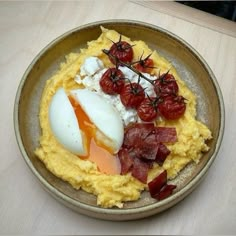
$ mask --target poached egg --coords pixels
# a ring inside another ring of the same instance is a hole
[[[107,174],[120,174],[120,168],[119,161],[115,154],[118,152],[123,142],[124,134],[124,129],[122,120],[117,110],[102,97],[95,92],[85,89],[80,89],[72,90],[67,94],[63,88],[59,88],[53,96],[49,108],[49,120],[51,129],[58,142],[65,148],[81,158],[91,160],[97,164],[99,170]]]

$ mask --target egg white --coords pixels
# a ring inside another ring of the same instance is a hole
[[[63,88],[59,88],[52,98],[49,108],[49,120],[51,129],[54,135],[58,142],[62,145],[68,150],[75,154],[83,156],[87,155],[86,145],[84,145],[86,137],[84,137],[80,129],[74,110],[68,98],[66,93]]]
[[[101,96],[95,92],[91,91],[87,89],[76,89],[76,90],[69,91],[74,98],[80,105],[84,111],[97,128],[98,129],[97,136],[97,140],[102,143],[106,146],[111,147],[114,153],[118,152],[123,142],[124,134],[124,129],[122,120],[117,110],[107,101]]]
[[[115,108],[102,97],[96,93],[86,89],[71,90],[70,93],[73,97],[80,105],[91,121],[97,128],[95,139],[98,143],[102,144],[111,150],[114,154],[118,152],[123,142],[124,134],[124,129],[122,120]],[[49,108],[49,120],[51,129],[58,142],[68,150],[77,155],[83,156],[87,156],[88,152],[86,143],[87,141],[85,134],[80,129],[78,121],[73,108],[66,93],[63,88],[59,88],[52,98]]]

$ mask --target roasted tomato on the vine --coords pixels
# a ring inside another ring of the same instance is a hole
[[[158,105],[158,109],[162,116],[167,119],[170,120],[174,120],[180,118],[184,113],[186,109],[186,107],[185,98],[181,96],[174,96],[169,95],[161,98],[162,100]]]
[[[138,83],[129,83],[125,85],[121,91],[120,96],[121,101],[125,107],[130,108],[137,108],[144,99],[145,97],[145,95],[143,87]]]
[[[154,89],[157,95],[165,96],[168,95],[175,95],[177,94],[179,89],[178,86],[178,85],[173,75],[168,73],[163,74],[155,81],[154,85]]]
[[[141,103],[137,109],[138,116],[139,116],[141,120],[148,122],[149,122],[157,118],[158,113],[157,108],[157,101],[155,97],[146,97]]]
[[[146,73],[150,73],[151,71],[154,67],[154,63],[152,59],[150,58],[151,54],[149,55],[145,58],[143,60],[141,56],[140,60],[134,63],[134,69],[135,67],[138,71]]]
[[[113,44],[109,50],[109,58],[112,63],[116,65],[116,64],[120,64],[116,61],[116,57],[119,61],[121,61],[125,63],[129,63],[132,61],[133,57],[133,52],[132,45],[125,41],[121,41],[121,36],[119,40],[119,41],[115,43],[114,41]]]
[[[116,68],[110,68],[106,70],[106,71],[102,76],[99,82],[102,89],[105,93],[110,94],[115,94],[120,93],[125,84],[124,77],[122,71]]]

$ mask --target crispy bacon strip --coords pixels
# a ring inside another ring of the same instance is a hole
[[[129,153],[127,149],[123,148],[119,150],[118,155],[120,161],[121,167],[121,174],[125,174],[129,172],[132,168],[133,164],[133,159]]]
[[[167,171],[165,170],[150,182],[148,184],[150,195],[154,198],[158,195],[164,185],[166,185],[167,181]]]
[[[165,170],[150,182],[148,184],[149,190],[151,197],[152,197],[158,200],[162,200],[166,198],[172,194],[174,189],[176,188],[176,185],[168,185],[167,182],[167,171]]]
[[[143,162],[139,159],[135,158],[134,161],[134,163],[132,171],[132,176],[136,178],[142,182],[145,183],[147,182],[148,173],[149,167],[147,163]]]
[[[155,132],[154,130],[155,128],[153,123],[138,123],[131,126],[126,129],[125,134],[123,145],[123,147],[128,147],[142,145],[143,140],[153,131]]]
[[[141,182],[146,183],[147,180],[148,170],[152,168],[154,162],[159,163],[157,164],[162,165],[170,152],[163,142],[174,142],[177,140],[177,136],[175,128],[155,127],[153,123],[136,123],[125,130],[124,142],[118,154],[121,164],[121,174],[125,174],[131,172],[133,176],[141,181]]]
[[[165,185],[159,193],[160,194],[157,194],[155,198],[160,201],[161,200],[162,200],[166,198],[172,194],[174,189],[176,188],[176,185]]]
[[[157,156],[156,154],[156,159],[155,159],[157,163],[161,166],[162,166],[165,160],[170,153],[170,150],[162,143],[160,143],[158,149]]]
[[[155,127],[157,141],[165,143],[167,142],[168,144],[169,142],[172,143],[177,141],[177,133],[175,128],[169,127]]]

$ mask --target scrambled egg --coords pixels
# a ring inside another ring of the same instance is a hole
[[[58,72],[47,81],[42,95],[39,115],[42,132],[40,139],[40,146],[34,151],[38,157],[54,175],[70,183],[76,189],[82,189],[97,196],[97,204],[102,207],[106,208],[117,207],[122,208],[124,202],[138,200],[142,191],[148,187],[136,179],[129,174],[123,175],[107,175],[98,171],[96,164],[87,160],[83,160],[63,148],[55,138],[50,128],[48,114],[48,110],[51,99],[58,88],[63,87],[66,91],[80,87],[74,80],[74,79],[85,59],[90,56],[95,56],[102,60],[106,68],[112,65],[108,58],[102,51],[102,49],[109,49],[113,41],[118,41],[120,35],[115,31],[102,28],[102,33],[98,39],[88,43],[87,49],[81,49],[80,53],[72,53],[66,56],[66,62],[62,63]],[[196,115],[196,97],[186,86],[184,82],[180,79],[176,71],[170,63],[156,52],[152,52],[143,41],[132,41],[128,38],[122,35],[122,39],[134,46],[134,61],[138,60],[144,51],[144,56],[152,53],[151,57],[154,61],[154,65],[158,65],[162,72],[165,72],[171,68],[170,72],[174,75],[179,86],[179,93],[187,99],[187,107],[184,115],[176,121],[156,121],[157,125],[171,126],[176,127],[178,138],[178,142],[172,145],[167,146],[172,151],[165,161],[161,168],[156,164],[153,169],[149,171],[148,182],[152,179],[164,169],[166,169],[168,174],[169,179],[176,177],[179,172],[189,163],[193,161],[198,164],[203,152],[207,151],[208,147],[205,143],[206,140],[211,138],[211,132],[205,125],[195,119]]]

